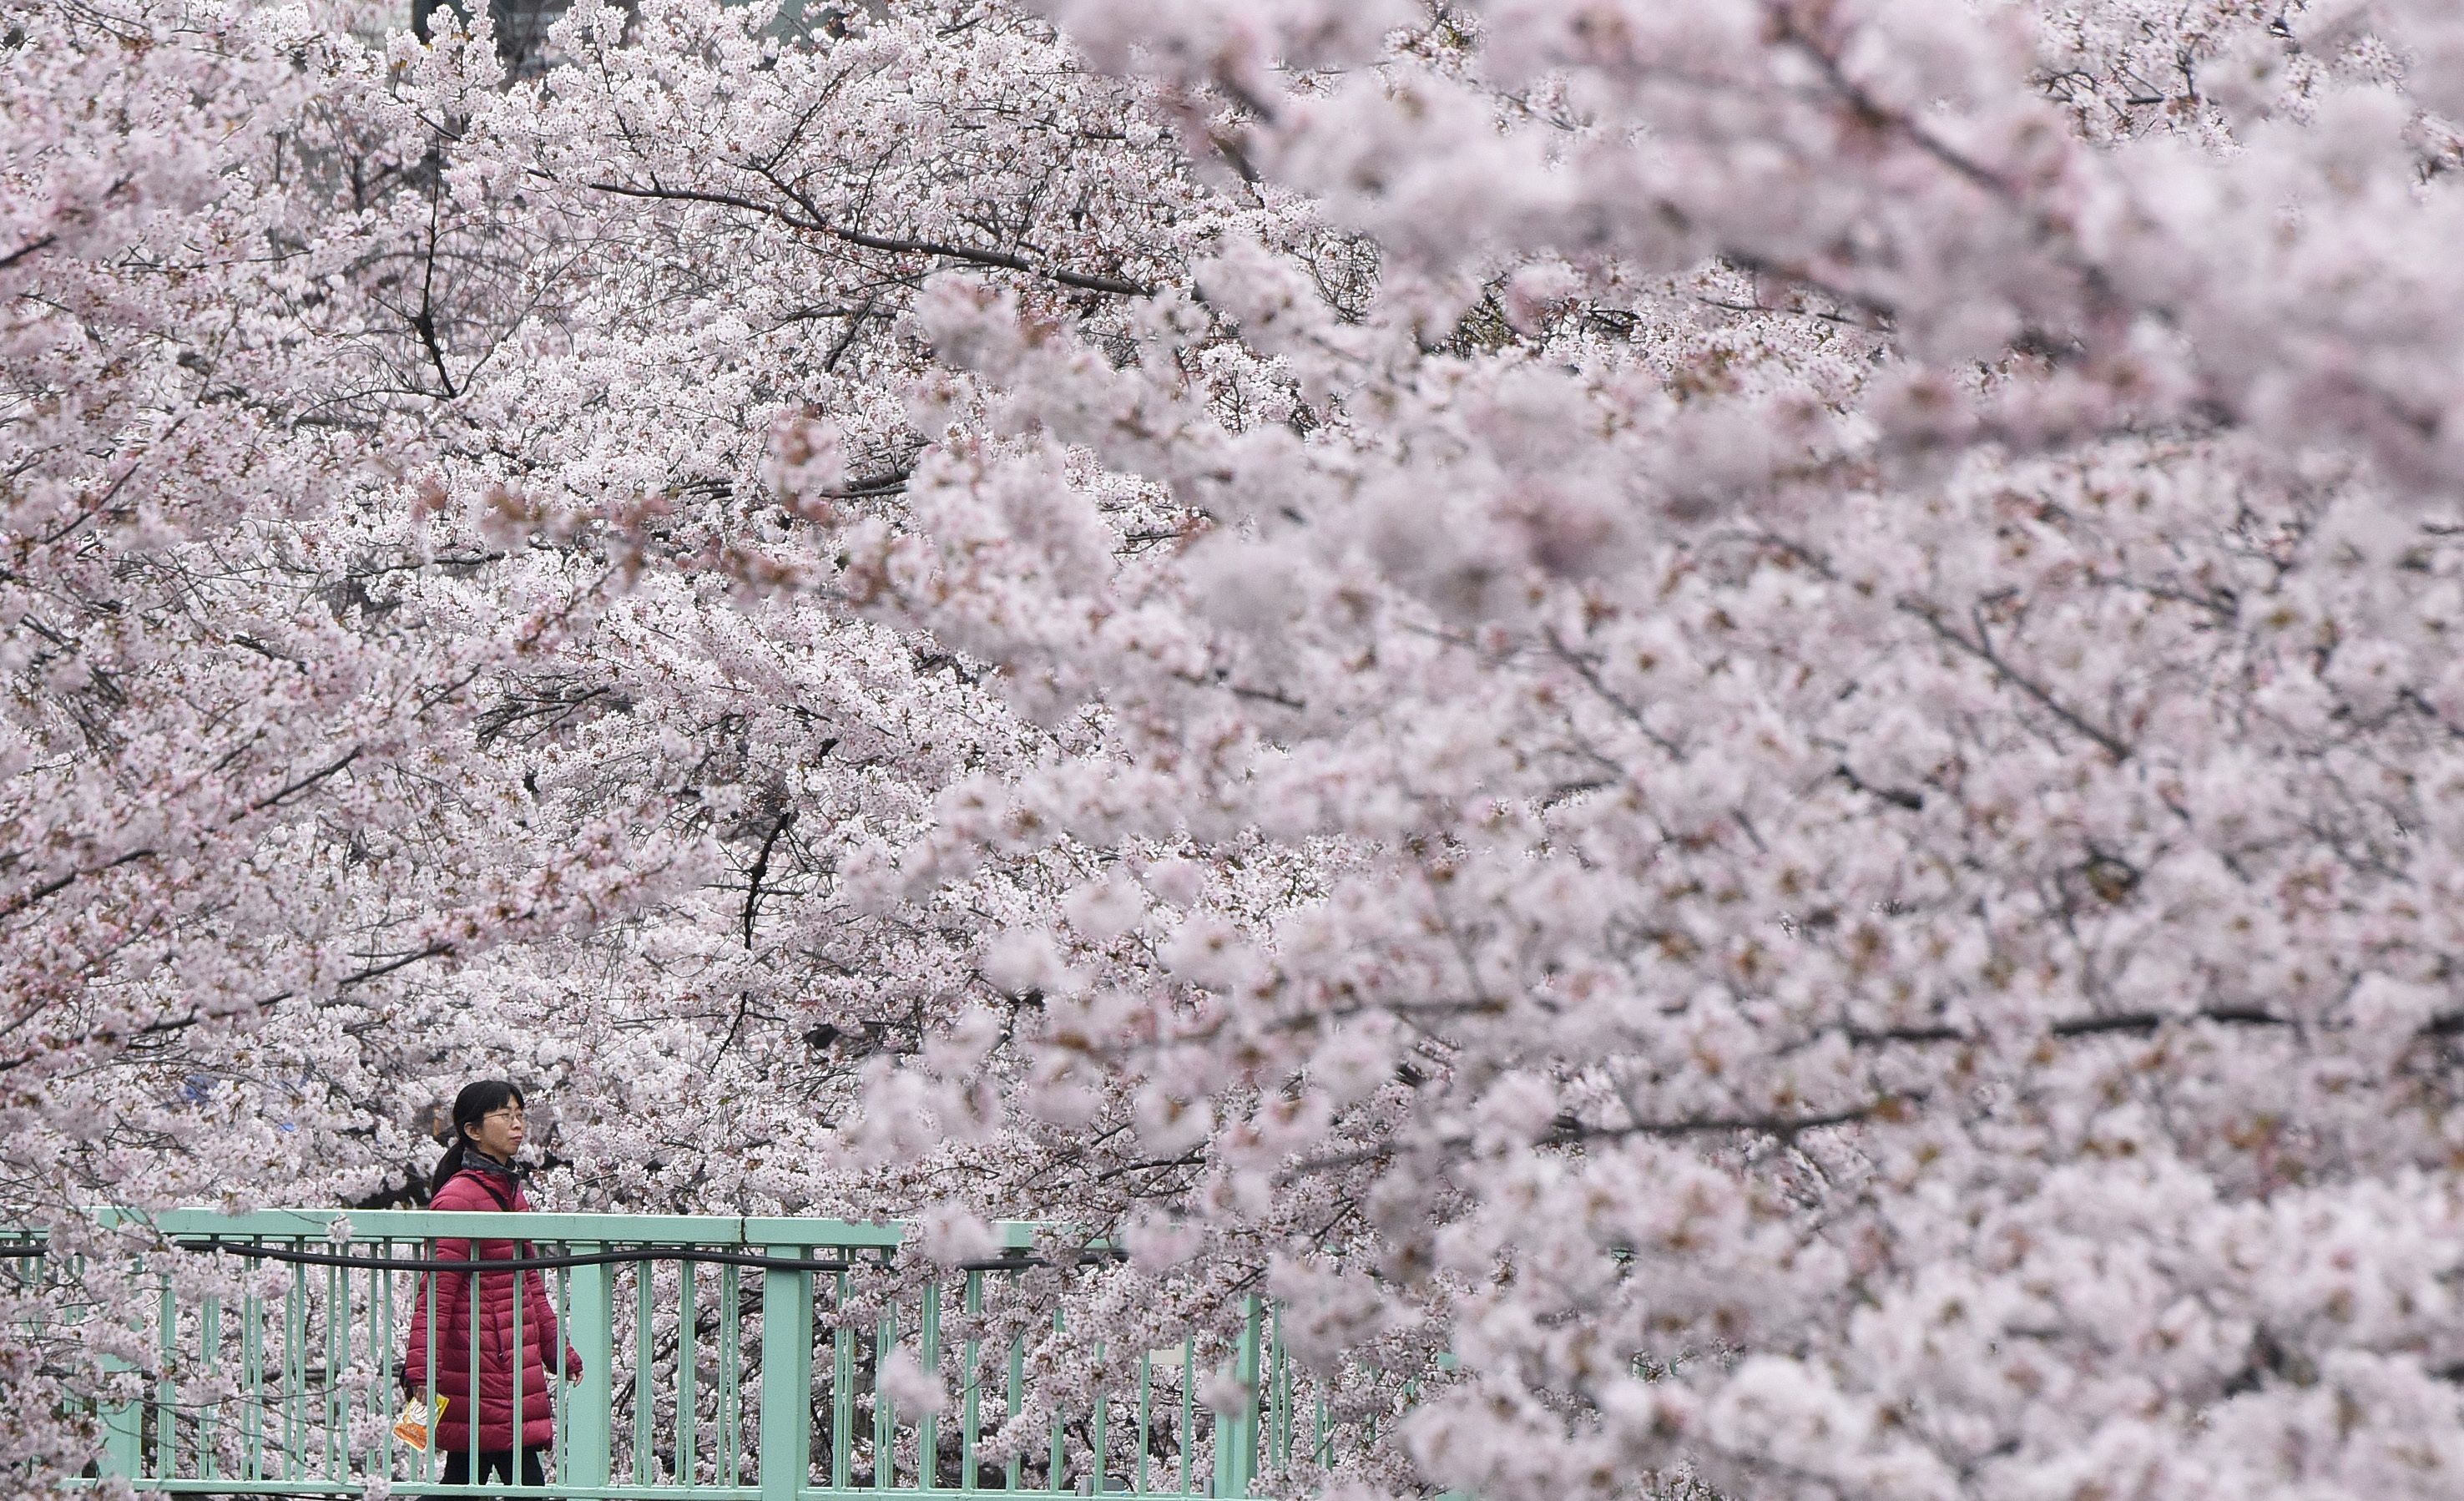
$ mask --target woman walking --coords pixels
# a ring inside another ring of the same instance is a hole
[[[541,1452],[553,1440],[554,1407],[548,1384],[552,1365],[571,1380],[583,1374],[579,1355],[564,1344],[541,1270],[518,1269],[476,1273],[433,1272],[425,1280],[411,1320],[402,1380],[413,1393],[427,1388],[447,1402],[432,1440],[446,1457],[441,1480],[447,1484],[485,1483],[501,1477],[507,1484],[544,1486]],[[505,1081],[483,1081],[463,1088],[452,1106],[454,1138],[432,1176],[431,1209],[520,1212],[530,1208],[512,1164],[525,1138],[524,1100],[519,1089]],[[432,1255],[437,1260],[498,1261],[536,1255],[529,1242],[508,1239],[437,1239]],[[480,1472],[471,1473],[474,1447]]]

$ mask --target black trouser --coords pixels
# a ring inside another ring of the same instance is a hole
[[[516,1476],[513,1451],[480,1451],[479,1456],[479,1484],[499,1480],[509,1484],[541,1488],[545,1483],[541,1457],[547,1446],[536,1445],[520,1449],[519,1479]],[[447,1453],[441,1482],[450,1485],[471,1484],[470,1466],[471,1452],[467,1446],[455,1446]]]

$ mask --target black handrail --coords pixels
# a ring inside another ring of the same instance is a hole
[[[640,1247],[608,1251],[493,1259],[452,1258],[412,1258],[303,1250],[247,1242],[189,1238],[170,1242],[180,1249],[210,1251],[286,1263],[389,1270],[479,1272],[665,1261],[730,1265],[778,1270],[844,1271],[856,1269],[863,1264],[847,1258],[796,1258],[675,1246]],[[1021,1254],[957,1262],[954,1269],[969,1271],[1022,1270],[1056,1265],[1050,1258]],[[1127,1251],[1109,1247],[1079,1251],[1076,1265],[1127,1260]],[[22,1244],[0,1247],[0,1259],[38,1258],[50,1254],[48,1247]]]

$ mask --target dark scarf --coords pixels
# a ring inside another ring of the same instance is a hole
[[[501,1205],[510,1210],[520,1186],[520,1170],[515,1165],[500,1162],[482,1152],[471,1149],[464,1154],[462,1170],[479,1174],[483,1185]]]

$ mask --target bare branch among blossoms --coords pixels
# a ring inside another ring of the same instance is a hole
[[[1141,282],[1041,264],[1016,254],[992,248],[965,247],[926,239],[876,234],[822,220],[808,201],[796,204],[803,212],[730,193],[653,185],[645,188],[607,181],[589,185],[597,190],[641,199],[716,204],[766,215],[796,231],[825,236],[866,249],[994,269],[1004,269],[1045,277],[1064,286],[1125,296],[1153,296],[1157,288]]]

